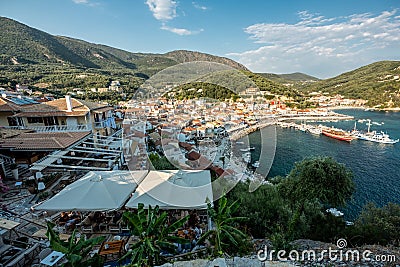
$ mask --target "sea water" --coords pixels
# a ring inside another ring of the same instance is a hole
[[[355,140],[350,143],[333,139],[322,135],[316,136],[309,133],[292,129],[276,127],[276,149],[272,166],[267,177],[273,177],[279,175],[284,176],[288,174],[293,167],[294,163],[311,156],[331,156],[339,162],[344,164],[353,171],[356,189],[352,199],[343,210],[347,219],[352,220],[356,218],[366,203],[374,201],[379,207],[391,202],[400,204],[400,143],[392,145],[382,144],[359,140]],[[400,139],[400,112],[381,112],[351,109],[347,110],[338,110],[339,113],[354,116],[355,120],[370,119],[373,123],[370,130],[383,131],[388,133],[392,139]],[[261,151],[261,139],[271,134],[271,129],[267,128],[260,130],[269,134],[264,134],[256,132],[249,135],[250,145],[255,147],[252,158],[256,160]],[[354,120],[351,121],[328,122],[320,123],[328,126],[332,126],[347,130],[354,129]],[[357,123],[357,130],[367,130],[366,121]],[[259,159],[261,163],[263,159]]]

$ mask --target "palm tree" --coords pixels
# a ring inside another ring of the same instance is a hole
[[[76,235],[76,228],[73,232],[68,240],[69,241],[62,241],[59,236],[59,234],[54,231],[53,228],[55,224],[51,222],[47,222],[47,230],[46,235],[50,242],[50,248],[56,251],[64,253],[66,258],[69,261],[61,266],[68,267],[87,267],[85,266],[97,267],[104,266],[101,257],[97,254],[90,258],[88,256],[94,246],[104,241],[105,237],[103,236],[87,239],[83,236],[78,239]]]
[[[139,203],[137,213],[129,212],[125,212],[123,215],[123,219],[127,222],[131,232],[131,234],[136,236],[140,239],[131,246],[131,250],[119,260],[122,261],[127,257],[131,257],[132,266],[152,266],[155,264],[161,264],[163,257],[161,254],[163,251],[171,253],[175,253],[177,246],[175,243],[181,244],[190,242],[188,240],[171,235],[173,233],[178,229],[182,227],[189,217],[189,215],[179,220],[168,226],[167,223],[167,212],[160,213],[158,205],[153,209],[150,205],[148,210],[144,209],[144,204]]]
[[[218,206],[215,210],[212,206],[210,202],[207,203],[208,207],[207,212],[214,224],[214,227],[202,235],[198,241],[199,244],[204,243],[207,239],[213,246],[213,253],[216,257],[218,255],[220,256],[233,248],[238,248],[240,244],[247,240],[248,240],[248,236],[240,230],[234,227],[240,221],[246,220],[246,217],[233,217],[232,215],[236,212],[240,205],[239,201],[236,201],[229,205],[226,196],[224,196],[219,199]]]

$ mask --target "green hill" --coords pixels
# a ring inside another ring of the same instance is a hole
[[[198,52],[194,52],[185,50],[174,50],[176,51],[169,52],[163,55],[174,60],[179,63],[182,63],[196,61],[209,61],[224,64],[239,70],[243,70],[248,71],[246,67],[239,63],[230,59],[223,57],[216,56],[208,54]]]
[[[310,82],[319,81],[319,79],[315,77],[303,73],[295,72],[297,73],[283,74],[263,73],[256,73],[259,75],[276,82],[283,83],[291,83],[306,82]]]
[[[247,70],[244,66],[232,60],[203,53],[182,50],[169,52],[165,54],[133,53],[104,45],[90,43],[85,41],[63,36],[54,36],[5,17],[0,17],[0,75],[0,85],[6,85],[17,83],[35,84],[39,86],[54,89],[71,88],[78,88],[107,87],[111,80],[119,80],[123,86],[129,90],[136,88],[144,80],[161,70],[179,63],[199,60],[204,61],[211,61],[225,64],[240,70]]]
[[[302,91],[307,92],[320,91],[327,92],[331,95],[340,94],[348,98],[361,99],[368,100],[368,106],[384,105],[381,107],[400,107],[400,61],[381,61],[357,69],[349,72],[344,73],[336,77],[313,83],[303,88]]]

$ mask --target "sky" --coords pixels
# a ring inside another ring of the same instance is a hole
[[[245,0],[63,0],[0,0],[0,16],[7,17],[55,35],[67,36],[107,45],[133,52],[163,53],[179,49],[192,50],[230,58],[243,64],[252,71],[257,72],[286,73],[301,72],[321,78],[328,78],[380,60],[400,60],[400,0],[338,0],[332,1],[310,0]]]

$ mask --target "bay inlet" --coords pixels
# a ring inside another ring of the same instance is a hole
[[[350,143],[340,141],[324,136],[316,136],[309,133],[298,131],[293,129],[276,127],[276,134],[277,144],[272,166],[268,174],[268,178],[287,175],[293,167],[295,163],[307,157],[316,156],[330,156],[344,164],[353,171],[356,188],[353,198],[344,209],[346,219],[351,220],[356,218],[366,203],[374,201],[379,207],[391,202],[400,203],[400,144],[388,145],[375,143],[359,140],[355,140]],[[369,119],[373,122],[372,130],[387,132],[394,139],[400,138],[400,112],[388,112],[368,111],[353,109],[347,109],[336,112],[354,117],[357,122],[357,128],[361,130],[368,129],[364,120]],[[273,131],[267,127],[249,135],[250,145],[255,147],[252,158],[257,160],[261,152],[261,136],[265,137]],[[348,121],[324,122],[320,124],[348,130],[353,129],[355,120]],[[262,153],[268,154],[268,150]]]

